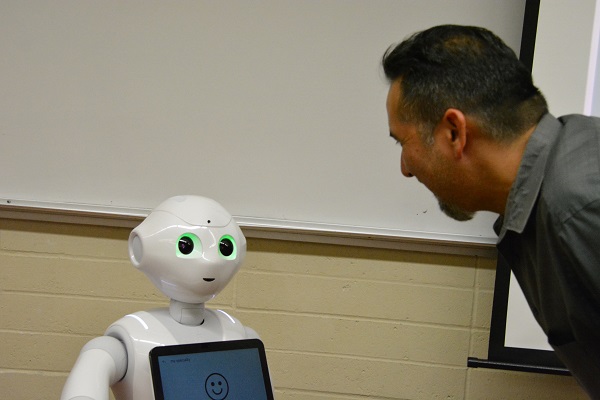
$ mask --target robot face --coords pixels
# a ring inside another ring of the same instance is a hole
[[[215,297],[228,283],[240,267],[246,250],[246,241],[240,229],[231,216],[224,208],[213,200],[197,196],[179,196],[167,200],[154,209],[142,223],[132,231],[129,240],[129,249],[130,259],[134,266],[144,272],[161,292],[172,299],[188,303],[203,303]]]

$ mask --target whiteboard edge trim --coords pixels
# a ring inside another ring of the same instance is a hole
[[[493,259],[496,255],[495,238],[461,235],[355,226],[330,224],[240,216],[233,216],[246,236],[253,238],[356,246],[400,250],[480,256]],[[85,225],[132,228],[138,225],[149,213],[148,209],[112,207],[70,203],[50,203],[21,200],[2,199],[0,201],[0,219],[27,220]]]

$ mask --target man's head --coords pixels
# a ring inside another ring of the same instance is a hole
[[[402,100],[398,112],[404,121],[418,124],[424,134],[432,131],[447,109],[455,108],[477,120],[483,132],[498,141],[510,141],[538,122],[547,109],[545,98],[533,84],[530,71],[520,62],[513,51],[499,38],[491,32],[483,28],[452,25],[442,25],[417,33],[385,52],[382,63],[385,74],[390,83],[397,81],[401,84]]]
[[[477,153],[472,146],[483,141],[505,144],[515,142],[533,127],[547,111],[546,100],[533,84],[530,72],[522,65],[513,52],[494,34],[482,28],[447,25],[432,28],[414,35],[398,45],[387,50],[382,61],[384,71],[390,83],[387,106],[391,134],[403,147],[401,163],[402,172],[406,177],[415,176],[437,196],[442,210],[454,219],[465,220],[472,218],[474,211],[485,209],[476,193],[482,185],[482,177],[477,174],[478,160],[470,156]]]

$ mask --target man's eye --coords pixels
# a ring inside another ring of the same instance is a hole
[[[401,146],[402,148],[402,142],[395,137],[394,135],[390,133],[390,137],[393,141],[394,139],[395,144]]]

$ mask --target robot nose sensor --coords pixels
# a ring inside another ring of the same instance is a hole
[[[140,265],[143,255],[143,247],[142,242],[139,236],[134,234],[134,235],[131,240],[130,251],[130,257],[133,264],[137,267]]]

